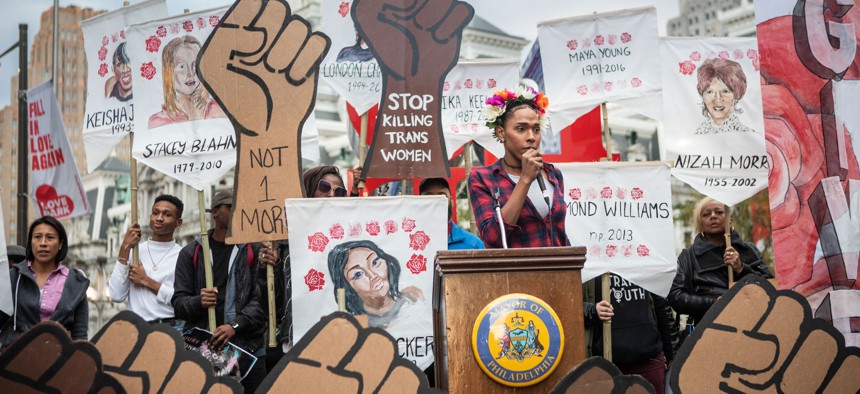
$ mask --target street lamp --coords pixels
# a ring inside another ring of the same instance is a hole
[[[97,266],[96,271],[90,286],[87,290],[87,299],[97,308],[97,324],[99,330],[103,325],[103,315],[106,304],[111,301],[108,288],[105,284],[107,277],[104,269],[107,259],[103,256],[99,256],[97,259]]]

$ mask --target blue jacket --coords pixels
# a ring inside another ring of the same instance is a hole
[[[471,233],[460,227],[452,221],[450,222],[451,228],[448,235],[448,250],[480,249],[485,249],[485,246],[478,236]]]
[[[13,316],[7,316],[0,311],[0,323],[5,323],[7,318],[11,324],[0,324],[3,330],[12,330],[1,335],[4,347],[8,345],[21,334],[40,322],[40,290],[33,273],[28,267],[28,261],[24,260],[14,266],[10,271],[14,309]],[[82,271],[70,268],[63,289],[62,295],[50,319],[64,326],[70,333],[72,339],[87,340],[88,318],[88,303],[86,294],[89,284],[89,280]]]

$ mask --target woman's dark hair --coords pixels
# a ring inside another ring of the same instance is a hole
[[[67,234],[62,224],[56,219],[50,216],[44,216],[32,222],[29,228],[26,249],[26,259],[31,261],[35,260],[32,248],[32,238],[35,227],[42,224],[48,225],[54,228],[57,232],[61,246],[56,258],[58,263],[64,260],[68,252],[68,243]]]
[[[118,64],[129,64],[130,60],[126,52],[126,42],[123,42],[118,45],[113,54],[112,59],[113,65],[115,66]]]
[[[350,251],[356,248],[366,248],[371,250],[386,262],[388,272],[389,290],[388,295],[394,299],[400,298],[399,283],[399,278],[401,270],[400,264],[396,258],[386,253],[373,242],[368,240],[347,241],[334,247],[328,254],[328,264],[330,277],[334,285],[334,294],[336,302],[337,300],[337,289],[341,288],[345,289],[346,310],[355,315],[366,314],[364,304],[360,297],[348,282],[343,272],[345,266],[348,260]]]
[[[336,175],[340,180],[342,185],[344,184],[342,176],[341,176],[338,168],[334,166],[318,166],[307,170],[303,175],[303,181],[305,197],[312,197],[317,188],[320,181],[325,175],[332,174]]]
[[[499,116],[501,128],[504,128],[507,122],[515,111],[525,106],[534,110],[539,113],[539,108],[534,104],[533,100],[526,101],[524,100],[518,100],[514,99],[507,102],[504,112]],[[493,131],[493,136],[497,141],[501,141],[500,140],[497,134],[497,130],[495,128]]]

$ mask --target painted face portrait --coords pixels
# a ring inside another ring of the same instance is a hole
[[[717,58],[704,60],[697,72],[697,91],[701,98],[702,115],[706,118],[696,130],[696,134],[714,134],[728,132],[753,132],[750,128],[742,124],[737,116],[740,111],[739,101],[743,98],[747,88],[746,77],[740,63],[731,60]]]
[[[736,100],[734,94],[722,80],[714,78],[707,89],[702,94],[703,102],[706,110],[713,123],[720,126],[733,112]]]
[[[367,240],[345,242],[334,247],[329,254],[328,259],[329,272],[335,287],[334,295],[336,300],[338,287],[346,290],[346,310],[353,314],[370,314],[381,315],[390,310],[400,296],[399,281],[401,268],[398,260],[381,249],[374,242]]]
[[[386,261],[370,248],[353,248],[349,253],[347,263],[344,267],[343,275],[351,286],[363,301],[370,301],[374,298],[387,297],[390,286],[388,279],[388,273]]]
[[[177,49],[173,57],[173,82],[174,90],[177,95],[184,95],[189,96],[193,94],[196,90],[200,88],[200,82],[197,77],[195,72],[197,55],[200,49],[199,45],[191,44],[183,45]]]

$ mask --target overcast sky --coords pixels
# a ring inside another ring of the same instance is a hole
[[[652,5],[657,7],[659,33],[664,36],[668,19],[678,15],[678,0],[465,0],[474,6],[476,14],[512,35],[518,36],[533,40],[537,34],[536,24],[542,21],[599,12]],[[53,6],[53,0],[0,0],[0,8],[4,14],[0,26],[0,53],[16,43],[19,35],[18,25],[22,23],[28,24],[30,46],[39,28],[40,14]],[[9,104],[12,90],[18,87],[10,87],[11,79],[18,71],[18,54],[16,50],[0,59],[0,108]],[[169,15],[181,14],[185,8],[192,12],[229,4],[231,0],[167,0]],[[60,6],[75,5],[101,10],[115,10],[122,6],[123,0],[59,0]],[[131,0],[134,5],[142,0]]]

